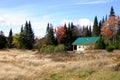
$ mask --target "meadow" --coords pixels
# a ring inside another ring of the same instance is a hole
[[[108,52],[104,50],[87,50],[84,52],[72,52],[53,54],[49,54],[45,55],[38,52],[39,51],[23,50],[11,49],[8,49],[4,50],[0,50],[0,80],[120,80],[120,52],[119,50],[115,50],[112,52]]]

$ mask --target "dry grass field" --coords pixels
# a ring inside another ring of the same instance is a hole
[[[43,55],[38,53],[37,51],[21,50],[11,49],[13,50],[0,50],[0,80],[120,80],[120,51],[116,50],[115,51],[110,53],[103,50],[89,50],[81,53],[77,53],[71,52],[64,54],[45,55]]]

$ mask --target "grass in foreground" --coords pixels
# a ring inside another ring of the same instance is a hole
[[[85,54],[74,53],[58,55],[46,55],[36,54],[36,51],[32,51],[24,50],[26,51],[14,50],[7,50],[5,51],[0,51],[0,67],[1,65],[0,72],[0,80],[120,80],[120,65],[116,65],[120,62],[119,55],[120,57],[120,51],[115,51],[111,53],[107,53],[106,51],[87,51],[83,53]]]

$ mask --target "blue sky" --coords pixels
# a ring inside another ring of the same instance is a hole
[[[33,29],[36,36],[43,36],[45,35],[46,27],[48,22],[53,24],[54,27],[56,27],[65,23],[66,21],[66,23],[70,22],[74,22],[75,25],[92,25],[93,23],[94,17],[97,16],[99,21],[104,16],[109,15],[110,7],[113,6],[115,11],[115,14],[120,16],[120,8],[119,6],[120,0],[1,0],[0,3],[0,30],[3,30],[4,34],[7,35],[8,35],[10,28],[12,28],[14,33],[14,34],[19,32],[22,24],[24,24],[26,20],[30,20],[32,24]]]

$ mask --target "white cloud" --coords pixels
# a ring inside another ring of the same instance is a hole
[[[78,24],[81,26],[93,25],[93,22],[86,18],[81,18],[83,19],[79,19]]]
[[[32,25],[35,35],[35,36],[40,37],[44,37],[46,31],[47,23],[48,22],[36,20],[34,21],[32,21]]]
[[[93,22],[86,18],[82,18],[77,21],[68,20],[66,19],[62,20],[62,25],[64,25],[66,23],[68,26],[68,23],[72,22],[76,25],[83,26],[87,26],[91,25],[92,27],[93,23]]]
[[[45,34],[47,24],[46,19],[50,18],[50,16],[46,15],[42,17],[43,16],[39,17],[41,16],[37,17],[32,17],[30,12],[25,10],[22,10],[22,11],[18,9],[19,10],[9,10],[11,11],[4,9],[0,9],[0,30],[2,30],[7,37],[10,29],[11,27],[12,29],[14,34],[17,33],[21,32],[20,31],[21,25],[24,25],[27,20],[30,20],[32,25],[33,31],[34,29],[35,36],[43,37]],[[43,18],[43,20],[40,20],[40,18]]]

